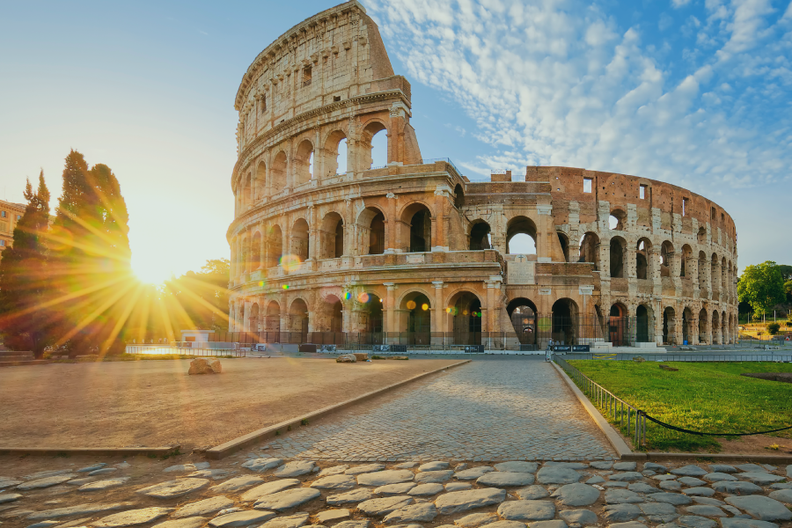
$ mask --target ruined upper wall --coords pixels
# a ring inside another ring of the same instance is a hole
[[[238,132],[241,142],[266,132],[283,121],[326,105],[368,93],[395,88],[404,91],[409,104],[409,84],[401,77],[394,79],[393,69],[376,25],[359,3],[354,0],[324,11],[298,24],[282,35],[257,56],[243,77],[235,99],[235,106],[240,116]]]

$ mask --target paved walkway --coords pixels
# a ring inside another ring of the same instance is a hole
[[[603,436],[551,366],[538,358],[495,358],[475,361],[389,394],[306,428],[300,428],[261,447],[272,455],[285,458],[328,459],[349,461],[456,460],[489,461],[508,460],[587,460],[615,458],[615,454]]]

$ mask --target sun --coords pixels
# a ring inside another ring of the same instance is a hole
[[[132,263],[132,269],[137,278],[143,283],[152,284],[160,284],[172,278],[174,273],[160,262],[158,259],[146,258],[135,259],[133,256]]]

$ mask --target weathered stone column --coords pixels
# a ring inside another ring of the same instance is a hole
[[[384,332],[389,333],[396,332],[395,325],[395,299],[397,286],[393,283],[386,282],[384,285],[387,289],[386,299],[384,305]]]
[[[399,226],[399,221],[397,218],[397,196],[392,193],[387,193],[386,197],[388,201],[387,209],[386,234],[387,243],[386,244],[385,253],[390,253],[399,252],[397,244],[397,234]]]

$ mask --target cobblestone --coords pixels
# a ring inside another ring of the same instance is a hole
[[[337,418],[291,432],[264,445],[264,450],[278,457],[317,460],[328,459],[346,461],[394,462],[404,460],[434,461],[447,460],[495,461],[500,460],[611,460],[615,456],[608,443],[550,365],[536,359],[520,359],[475,361],[382,399],[378,405],[363,411],[352,410],[339,414]]]

